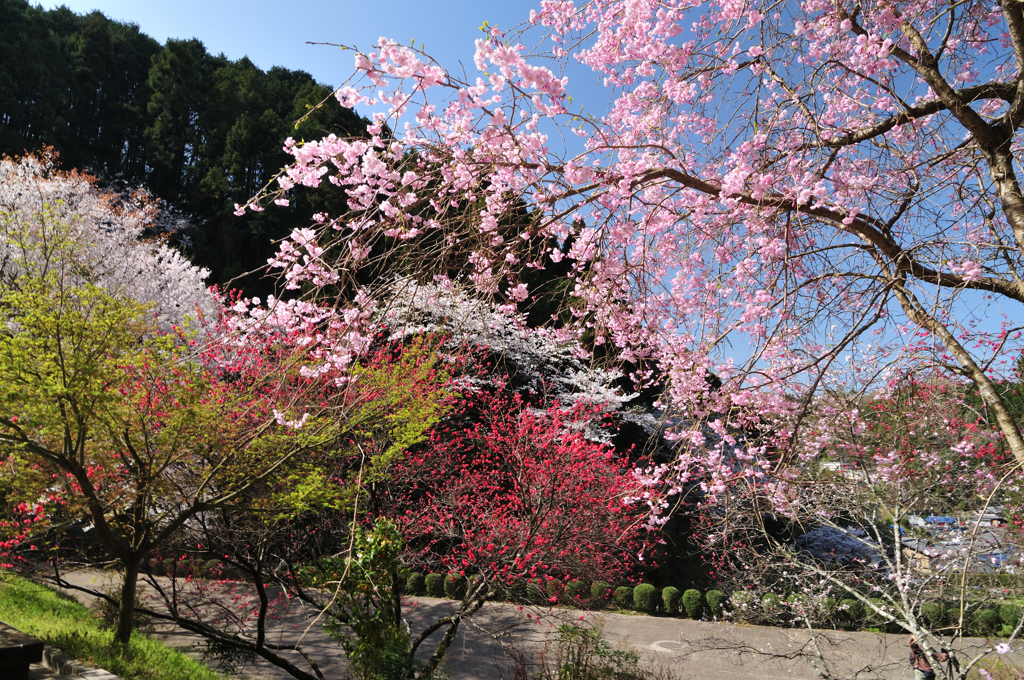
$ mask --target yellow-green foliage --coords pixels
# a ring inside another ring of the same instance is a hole
[[[375,363],[369,360],[353,368],[344,418],[329,412],[310,420],[305,429],[315,429],[320,422],[335,419],[342,424],[343,443],[332,442],[322,447],[336,454],[294,461],[282,475],[282,487],[288,490],[274,498],[280,509],[279,518],[293,518],[308,512],[350,510],[358,493],[365,493],[372,483],[385,477],[391,465],[411,447],[423,441],[431,427],[436,424],[444,412],[447,394],[443,387],[450,375],[440,369],[431,345],[426,339],[417,339],[404,347],[396,357]],[[337,461],[337,456],[353,458],[353,467],[361,468],[361,486],[340,483],[331,477],[335,472],[327,467]]]

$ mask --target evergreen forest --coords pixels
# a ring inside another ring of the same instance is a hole
[[[163,45],[140,31],[137,25],[113,21],[98,11],[82,16],[64,7],[48,11],[22,0],[0,0],[0,135],[0,155],[19,155],[52,145],[59,153],[61,166],[90,172],[114,190],[144,188],[190,219],[192,226],[181,244],[193,262],[211,270],[210,282],[242,289],[251,294],[267,294],[271,285],[248,273],[263,267],[274,251],[274,242],[305,222],[321,201],[324,209],[334,207],[328,193],[308,192],[287,209],[235,217],[234,204],[247,202],[289,159],[280,149],[285,138],[310,139],[333,133],[342,136],[363,133],[366,124],[352,110],[334,106],[310,110],[332,93],[330,85],[316,82],[309,73],[276,66],[264,72],[246,57],[236,60],[210,53],[199,39],[170,39]]]

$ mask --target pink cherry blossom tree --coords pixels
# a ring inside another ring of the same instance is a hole
[[[476,73],[465,77],[442,67],[421,50],[387,39],[356,55],[353,76],[336,94],[341,105],[373,110],[368,138],[284,142],[295,161],[239,212],[288,201],[292,192],[329,181],[348,194],[345,215],[316,214],[310,229],[298,230],[273,261],[289,287],[311,294],[359,290],[346,319],[386,304],[391,280],[369,283],[355,273],[396,261],[417,280],[495,300],[511,314],[534,299],[529,273],[569,260],[572,278],[553,332],[592,347],[612,346],[639,385],[664,387],[662,400],[678,446],[675,462],[645,475],[668,496],[696,485],[713,501],[740,479],[788,514],[807,487],[794,483],[845,442],[843,427],[859,420],[860,397],[907,373],[943,373],[980,395],[997,438],[991,452],[1009,451],[1009,459],[981,476],[978,490],[1024,463],[1024,435],[998,388],[1022,350],[1018,306],[1024,299],[1024,199],[1017,176],[1024,111],[1024,7],[1014,1],[945,3],[923,0],[760,2],[753,0],[544,0],[523,26],[506,31],[490,27],[476,43]],[[569,96],[579,77],[602,85],[609,107],[592,114]],[[843,403],[846,411],[821,416],[822,403]],[[820,401],[822,391],[844,399]]]
[[[298,230],[274,261],[290,286],[332,290],[370,260],[402,253],[423,278],[512,302],[528,302],[532,294],[521,273],[569,257],[577,272],[567,300],[576,321],[562,330],[615,346],[618,357],[651,369],[636,372],[636,380],[665,379],[664,402],[679,419],[680,465],[669,473],[682,483],[698,462],[716,491],[734,474],[733,453],[706,443],[707,426],[721,433],[769,423],[779,457],[769,462],[759,446],[742,452],[753,470],[789,469],[804,406],[841,365],[858,387],[873,385],[888,368],[928,363],[965,377],[979,390],[1014,458],[1024,462],[1024,437],[991,382],[1006,361],[1021,352],[1012,310],[1024,297],[1020,267],[1024,244],[1024,203],[1016,175],[1023,96],[1024,10],[1015,3],[801,2],[601,0],[584,4],[547,1],[516,31],[490,30],[476,42],[476,77],[460,78],[417,50],[383,38],[372,52],[356,52],[354,78],[336,93],[342,105],[373,107],[369,138],[284,143],[294,160],[266,190],[239,211],[286,200],[297,187],[332,182],[348,193],[350,210],[344,215],[317,214],[311,229]],[[566,71],[591,68],[612,98],[607,112],[587,113],[572,103]],[[505,228],[516,214],[518,238]],[[364,289],[360,301],[374,300],[374,290]]]

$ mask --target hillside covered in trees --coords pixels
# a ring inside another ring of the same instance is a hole
[[[318,202],[331,209],[329,191],[303,197],[289,208],[241,218],[234,216],[234,203],[244,203],[288,161],[280,146],[285,137],[313,138],[332,133],[346,135],[363,133],[366,124],[351,110],[335,106],[318,109],[296,128],[293,123],[331,93],[332,87],[316,82],[309,73],[277,67],[264,71],[245,58],[234,61],[208,52],[200,40],[169,40],[163,45],[140,31],[137,25],[112,21],[98,11],[81,17],[64,7],[49,12],[22,0],[0,0],[0,133],[0,154],[17,155],[49,145],[57,148],[63,167],[90,171],[115,188],[143,187],[192,219],[188,248],[192,261],[211,270],[213,282],[222,283],[263,266],[274,250],[272,242],[306,221]],[[269,285],[252,276],[233,284],[255,294],[266,294]]]

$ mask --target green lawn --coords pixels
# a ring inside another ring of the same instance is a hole
[[[104,669],[125,679],[154,680],[221,680],[222,676],[215,673],[202,664],[186,656],[140,634],[134,634],[127,650],[115,648],[113,644],[113,633],[86,608],[74,600],[17,576],[0,571],[0,620],[38,638],[85,663]]]

